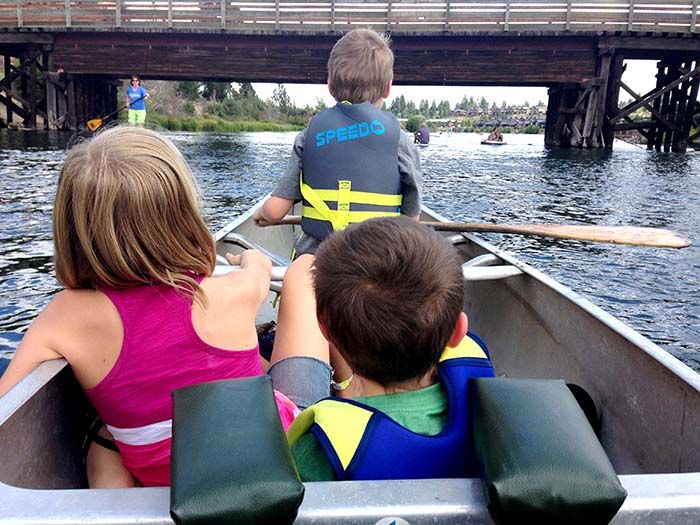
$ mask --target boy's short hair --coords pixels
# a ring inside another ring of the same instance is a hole
[[[437,364],[440,356],[452,334],[463,304],[464,288],[460,257],[450,243],[431,229],[405,217],[373,219],[354,225],[333,234],[319,246],[313,268],[313,278],[317,304],[317,315],[329,338],[356,373],[383,385],[389,385],[421,377]]]
[[[390,47],[390,38],[369,29],[358,29],[348,33],[338,40],[331,51],[327,66],[328,72],[329,89],[334,98],[339,102],[347,101],[354,104],[369,102],[373,103],[382,98],[387,87],[393,79],[393,71],[394,57]]]

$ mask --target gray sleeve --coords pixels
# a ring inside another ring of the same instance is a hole
[[[298,201],[302,199],[300,188],[300,175],[302,171],[302,159],[307,127],[296,136],[288,163],[287,167],[281,177],[272,193],[273,196]]]
[[[402,186],[402,214],[414,217],[420,214],[422,201],[421,195],[422,189],[422,171],[420,161],[420,155],[418,149],[409,135],[402,131],[399,141],[398,150],[398,155],[399,169]]]

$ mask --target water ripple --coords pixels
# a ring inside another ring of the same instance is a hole
[[[479,145],[479,135],[435,136],[429,148],[421,149],[427,204],[451,220],[472,222],[561,223],[653,226],[672,229],[691,236],[700,230],[700,156],[651,153],[633,146],[618,143],[614,152],[545,149],[540,136],[508,136],[508,144],[497,148]],[[700,245],[679,251],[491,234],[483,236],[592,300],[696,369],[700,371]],[[27,326],[59,287],[53,275],[51,236],[51,208],[58,173],[70,135],[55,133],[1,133],[0,138],[0,321],[0,351],[15,348]],[[190,163],[202,191],[204,211],[212,231],[218,229],[273,188],[288,160],[294,133],[170,133],[170,138],[179,146]]]

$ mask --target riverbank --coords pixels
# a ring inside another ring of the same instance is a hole
[[[162,115],[155,113],[150,113],[147,118],[148,127],[158,128],[171,131],[193,131],[216,132],[250,132],[263,131],[267,132],[272,131],[278,132],[299,131],[303,128],[297,125],[263,121],[229,120],[217,118],[182,117],[170,115]]]

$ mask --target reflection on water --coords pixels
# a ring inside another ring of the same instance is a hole
[[[448,218],[458,221],[483,222],[542,222],[665,227],[696,238],[700,225],[700,156],[652,153],[622,143],[612,152],[544,148],[541,136],[515,135],[506,137],[508,145],[493,147],[478,144],[481,136],[468,134],[436,135],[428,148],[420,149],[425,173],[425,203]],[[647,336],[700,371],[700,245],[683,250],[668,250],[489,234],[486,239],[513,253],[580,293]],[[0,350],[16,347],[24,329],[59,286],[52,275],[51,207],[58,171],[70,133],[0,133],[0,304]],[[180,147],[190,163],[204,195],[204,211],[214,232],[273,188],[288,159],[294,133],[193,134],[172,132],[169,136]]]

